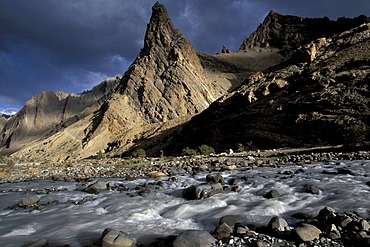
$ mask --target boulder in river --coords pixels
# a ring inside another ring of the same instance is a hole
[[[100,192],[106,191],[108,187],[107,188],[107,183],[103,181],[98,181],[94,183],[89,185],[88,187],[82,190],[83,191],[88,193],[97,194],[102,193]]]
[[[39,202],[40,199],[36,196],[33,196],[25,198],[18,202],[18,206],[21,207],[27,208],[35,205]]]
[[[183,190],[182,194],[185,199],[191,200],[200,199],[204,199],[214,195],[214,194],[221,193],[223,192],[223,188],[221,184],[219,183],[209,183],[207,184],[203,184],[195,186],[193,185]]]

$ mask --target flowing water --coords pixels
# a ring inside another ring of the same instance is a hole
[[[280,215],[293,224],[295,220],[291,215],[300,212],[315,214],[324,206],[329,206],[339,211],[357,211],[363,218],[369,218],[370,198],[370,187],[366,185],[370,178],[370,160],[319,163],[315,165],[286,165],[279,168],[259,168],[252,170],[239,170],[222,173],[226,181],[238,177],[241,191],[235,192],[228,191],[202,200],[185,200],[181,194],[182,190],[190,185],[204,183],[207,173],[199,173],[194,176],[189,174],[170,178],[150,179],[142,179],[131,181],[120,179],[105,179],[105,181],[123,185],[132,190],[128,191],[106,191],[93,196],[93,200],[76,205],[66,202],[70,200],[80,201],[90,194],[80,191],[82,184],[77,182],[37,181],[0,184],[0,246],[25,246],[41,238],[47,238],[50,247],[67,244],[71,246],[86,246],[98,239],[104,229],[109,227],[126,232],[137,238],[139,243],[148,243],[157,237],[175,234],[188,229],[200,229],[212,231],[223,215],[240,215],[240,220],[248,224],[266,225],[272,216]],[[40,198],[39,204],[48,205],[44,211],[13,208],[21,199],[34,195]],[[152,189],[149,195],[139,196],[135,190],[136,185],[147,183],[157,184],[160,180],[161,189]],[[312,184],[320,188],[320,194],[311,194],[304,191],[306,184]],[[263,196],[272,189],[276,190],[279,194],[278,198],[267,199]],[[346,171],[351,174],[335,174],[339,170]],[[55,192],[46,194],[39,191],[46,189]]]

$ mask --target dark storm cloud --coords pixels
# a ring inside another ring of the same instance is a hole
[[[1,0],[0,5],[0,109],[6,107],[21,107],[27,99],[43,90],[79,92],[91,88],[105,78],[121,74],[134,59],[142,46],[147,22],[149,21],[152,6],[156,0],[145,1],[129,0],[96,0],[92,1],[60,0]],[[326,16],[333,18],[344,16],[352,17],[362,14],[370,15],[370,0],[309,0],[294,1],[288,0],[184,0],[180,1],[164,0],[170,16],[176,26],[193,44],[198,50],[209,53],[219,52],[223,44],[234,50],[238,49],[244,37],[249,35],[263,20],[266,14],[272,9],[282,13],[314,17]]]

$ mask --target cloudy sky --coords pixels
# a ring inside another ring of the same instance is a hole
[[[155,0],[14,0],[0,0],[0,113],[19,109],[31,97],[42,91],[55,91],[59,90],[78,93],[91,88],[106,78],[122,74],[135,58],[143,44],[146,25],[150,18],[152,6]],[[232,50],[238,49],[244,37],[256,29],[271,9],[281,13],[310,17],[320,17],[327,16],[333,19],[343,16],[354,17],[361,14],[370,15],[370,0],[180,0],[161,0],[165,4],[175,25],[192,43],[200,52],[217,53],[224,44]]]

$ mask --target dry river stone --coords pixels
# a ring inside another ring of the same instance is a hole
[[[173,243],[173,247],[209,247],[217,241],[210,233],[206,231],[196,230],[190,230],[183,232],[175,239]]]
[[[295,227],[295,231],[300,240],[301,240],[304,242],[311,241],[319,238],[321,233],[322,233],[321,230],[314,226],[309,224],[303,224],[303,226],[296,228]]]
[[[283,218],[279,217],[275,216],[277,217],[273,217],[268,224],[268,228],[271,230],[275,231],[279,231],[281,232],[289,230],[289,226],[288,224]]]
[[[136,244],[136,239],[131,238],[128,234],[121,231],[117,231],[117,230],[110,228],[108,228],[103,231],[101,239],[102,247],[134,247]]]

